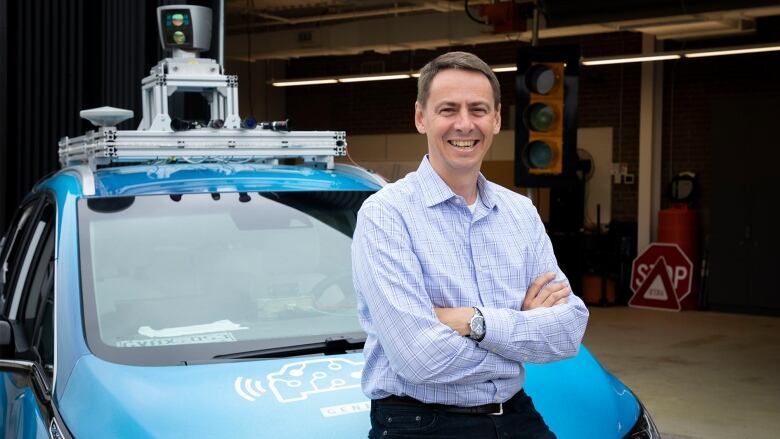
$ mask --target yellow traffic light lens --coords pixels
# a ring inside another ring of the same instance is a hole
[[[525,79],[527,88],[533,93],[545,95],[549,93],[554,87],[556,80],[555,72],[550,68],[541,64],[535,64],[526,72]]]
[[[550,145],[545,142],[537,140],[527,144],[523,152],[523,160],[525,161],[528,168],[533,168],[540,169],[549,167],[553,161],[553,151]]]
[[[543,103],[534,103],[527,108],[524,113],[524,118],[526,126],[531,130],[545,132],[549,131],[552,127],[555,121],[555,111],[549,106]]]

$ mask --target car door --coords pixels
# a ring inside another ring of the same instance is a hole
[[[55,203],[49,197],[41,195],[33,198],[20,209],[6,236],[0,257],[2,262],[0,293],[2,308],[0,319],[0,430],[5,438],[68,437],[61,427],[62,423],[51,400],[54,377],[54,298],[56,219]]]

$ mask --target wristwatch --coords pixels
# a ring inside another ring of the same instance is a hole
[[[478,342],[482,341],[484,338],[486,330],[484,317],[478,308],[474,307],[475,312],[469,322],[470,331],[469,338]]]

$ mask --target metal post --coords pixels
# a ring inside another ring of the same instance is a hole
[[[535,0],[534,3],[533,21],[532,28],[532,36],[531,43],[532,47],[538,46],[539,21],[539,4],[538,0]]]
[[[218,54],[217,61],[220,66],[224,66],[224,0],[219,0],[218,5],[218,14],[219,18],[218,33]]]

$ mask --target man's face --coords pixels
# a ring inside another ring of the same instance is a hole
[[[495,107],[492,88],[488,79],[482,73],[459,69],[447,69],[438,73],[432,80],[428,100],[424,108],[418,101],[415,106],[415,123],[419,132],[427,136],[430,161],[434,169],[444,178],[478,174],[483,159],[490,147],[494,136],[500,129],[500,107]]]

